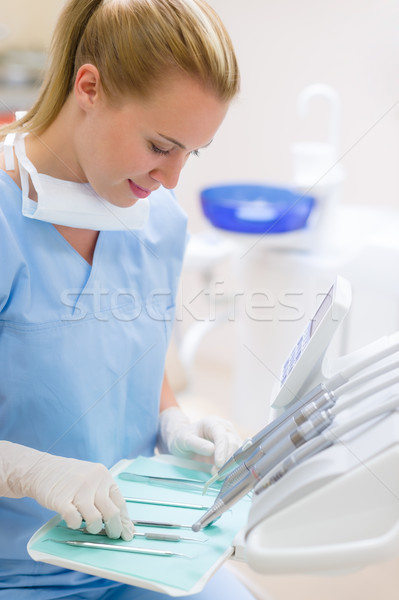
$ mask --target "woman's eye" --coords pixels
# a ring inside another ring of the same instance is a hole
[[[166,156],[170,154],[170,150],[164,150],[160,148],[153,143],[151,143],[150,147],[151,151],[157,154],[164,156]],[[198,150],[194,150],[190,152],[190,155],[197,157],[201,156],[200,155],[200,151]]]
[[[157,154],[166,155],[168,155],[169,154],[169,150],[164,150],[158,147],[154,144],[151,144],[151,151]]]

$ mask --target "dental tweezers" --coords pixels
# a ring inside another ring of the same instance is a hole
[[[72,540],[60,540],[49,538],[45,541],[47,541],[74,546],[90,548],[101,549],[141,554],[161,556],[169,557],[176,556],[187,558],[193,558],[184,554],[172,552],[167,550],[162,550],[148,549],[129,546],[109,544],[100,542],[91,542]]]

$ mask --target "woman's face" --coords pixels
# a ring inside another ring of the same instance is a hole
[[[88,181],[98,194],[117,206],[128,207],[161,186],[172,189],[177,185],[180,173],[189,156],[196,153],[210,144],[228,109],[228,104],[220,100],[211,92],[189,77],[177,76],[168,81],[146,100],[129,99],[118,107],[112,106],[97,94],[85,112],[75,135],[75,150],[78,162],[77,167],[83,180]]]

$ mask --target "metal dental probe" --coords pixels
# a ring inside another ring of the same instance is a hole
[[[204,485],[204,481],[195,479],[176,478],[156,476],[145,475],[128,472],[122,472],[117,475],[120,479],[139,483],[143,483],[171,488],[172,487],[185,490],[196,490],[194,491],[202,490]],[[214,492],[219,492],[219,488],[210,488]]]
[[[179,524],[178,524],[171,522],[162,522],[150,521],[136,520],[132,520],[133,525],[142,526],[154,527],[165,528],[169,528],[192,529],[191,525]]]
[[[205,510],[209,508],[209,506],[200,504],[183,503],[171,501],[163,500],[142,499],[138,498],[125,497],[125,502],[148,504],[148,505],[167,506],[180,508],[184,508],[200,510]]]
[[[60,540],[48,538],[47,541],[73,546],[109,550],[113,551],[126,552],[167,557],[177,556],[187,558],[193,558],[187,555],[165,550],[146,549],[128,546],[110,544],[99,542],[88,542],[72,540]]]
[[[184,537],[177,535],[166,533],[160,533],[156,532],[152,533],[142,533],[135,531],[134,533],[134,537],[139,537],[150,540],[163,541],[170,542],[191,541],[200,543],[204,543],[207,539],[207,538],[200,539],[192,537]],[[78,531],[90,535],[96,535],[107,536],[105,529],[101,529],[97,534],[93,534],[88,531],[86,527],[81,527],[72,531]],[[59,525],[58,527],[71,531],[71,529],[66,526]]]

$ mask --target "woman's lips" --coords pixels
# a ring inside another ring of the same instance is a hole
[[[151,193],[153,191],[139,186],[129,179],[128,181],[129,181],[130,188],[134,196],[139,199],[145,198],[148,197]]]

